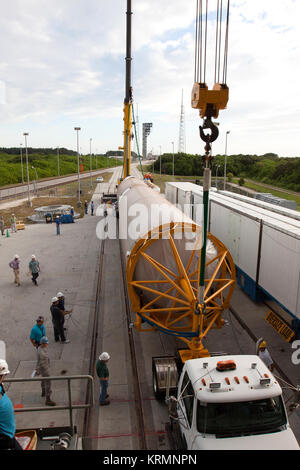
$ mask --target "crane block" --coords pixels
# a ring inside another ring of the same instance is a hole
[[[196,82],[193,87],[191,97],[191,106],[195,109],[199,109],[200,117],[203,118],[209,115],[210,113],[210,117],[217,118],[219,114],[219,110],[226,109],[229,96],[229,89],[226,84],[215,83],[212,90],[208,90],[206,83],[200,83]]]

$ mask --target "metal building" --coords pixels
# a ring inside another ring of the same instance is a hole
[[[260,300],[264,295],[273,300],[280,306],[298,323],[300,322],[300,219],[292,217],[294,211],[291,211],[290,216],[282,214],[283,208],[276,212],[236,198],[237,195],[228,196],[212,190],[210,197],[209,231],[226,245],[232,254],[237,270],[237,280],[242,289],[255,301]],[[201,223],[202,215],[203,194],[202,187],[191,183],[166,183],[166,198],[171,202],[180,206],[186,214],[198,223]]]

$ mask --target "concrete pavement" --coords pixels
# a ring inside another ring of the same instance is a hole
[[[62,224],[61,235],[57,237],[55,224],[39,224],[26,226],[25,230],[13,234],[8,238],[3,236],[0,241],[0,339],[6,342],[6,358],[11,372],[10,377],[23,378],[30,377],[36,363],[36,352],[29,339],[30,332],[36,321],[37,316],[41,315],[45,317],[46,335],[50,338],[49,353],[51,364],[51,375],[70,375],[87,373],[87,361],[89,346],[89,324],[91,315],[95,308],[96,286],[101,242],[96,235],[96,229],[99,217],[93,217],[89,214],[72,224]],[[65,345],[54,342],[53,330],[50,311],[51,300],[60,291],[65,294],[66,309],[73,309],[72,315],[66,321],[67,337],[71,342]],[[31,406],[44,405],[44,400],[40,395],[40,385],[30,383],[24,384],[10,384],[8,393],[15,405],[20,408]],[[54,412],[31,413],[30,427],[68,425],[68,412]],[[38,287],[34,286],[28,273],[28,264],[33,253],[40,262],[41,271],[38,280]],[[52,398],[58,404],[67,403],[66,387],[60,381],[52,384]],[[17,287],[14,283],[13,273],[7,264],[17,252],[21,260],[20,272],[21,286]],[[16,418],[17,427],[28,427],[28,413],[17,413]],[[101,196],[98,185],[93,196],[96,212]],[[81,386],[77,383],[73,398],[82,402]],[[101,193],[105,188],[102,183]]]

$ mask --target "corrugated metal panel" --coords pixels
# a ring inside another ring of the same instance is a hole
[[[219,191],[219,193],[229,197],[249,203],[258,207],[264,208],[273,212],[298,220],[300,220],[300,212],[298,211],[282,207],[275,206],[267,202],[262,201],[246,196],[240,194],[234,193],[227,191]]]
[[[264,202],[265,207],[252,203],[252,198],[246,198],[250,201],[245,201],[245,197],[238,198],[229,196],[220,192],[211,191],[210,196],[210,215],[209,230],[227,246],[237,266],[247,274],[254,282],[258,281],[259,286],[294,315],[300,318],[300,218],[293,218],[290,210],[281,208],[276,211],[269,210]],[[190,215],[197,223],[201,224],[203,188],[191,183],[171,183],[181,192],[192,192],[194,203],[194,207]],[[259,242],[260,226],[262,226],[261,251],[261,257],[259,260]]]

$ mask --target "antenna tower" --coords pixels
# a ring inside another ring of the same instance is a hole
[[[185,145],[185,114],[183,102],[183,89],[182,89],[181,108],[180,118],[179,131],[179,138],[178,149],[178,153],[185,153],[186,150]]]

